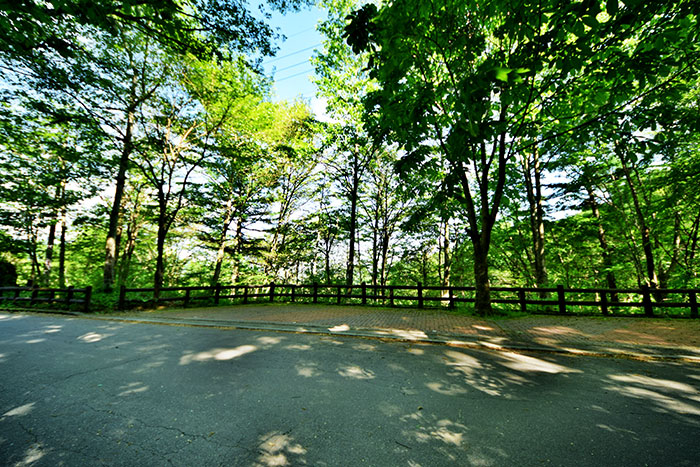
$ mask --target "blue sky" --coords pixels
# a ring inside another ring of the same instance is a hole
[[[273,90],[275,94],[275,100],[286,100],[291,101],[300,97],[314,107],[317,103],[315,98],[316,88],[311,82],[313,70],[310,60],[316,48],[320,48],[322,38],[315,28],[317,23],[325,17],[325,13],[315,7],[295,13],[289,13],[285,15],[274,14],[270,24],[288,38],[283,42],[279,43],[280,48],[275,57],[264,59],[263,64],[266,72],[274,77],[275,81]]]

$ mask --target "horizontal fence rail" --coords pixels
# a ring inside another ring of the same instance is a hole
[[[185,307],[197,301],[208,301],[218,305],[224,300],[241,303],[282,302],[303,302],[365,305],[372,304],[420,308],[442,306],[453,308],[459,303],[474,303],[475,287],[442,286],[404,285],[373,285],[364,283],[350,286],[343,284],[281,284],[271,283],[262,285],[217,285],[208,287],[162,287],[156,295],[155,288],[120,288],[118,310],[124,310],[136,304],[149,304],[156,305],[167,302],[182,302]],[[622,309],[638,309],[644,316],[653,317],[655,309],[688,309],[690,318],[698,318],[698,304],[697,299],[700,289],[651,289],[647,286],[622,289],[596,288],[565,288],[561,285],[551,288],[515,287],[491,287],[492,303],[513,305],[523,312],[570,314],[573,310],[596,308],[604,315],[610,315]],[[133,298],[138,293],[141,299]]]
[[[79,304],[82,311],[87,312],[90,310],[90,306],[92,295],[92,287],[78,288],[71,286],[66,288],[46,288],[24,287],[0,287],[0,302],[25,303],[32,305],[43,303],[57,305],[63,308],[69,309],[72,305]]]

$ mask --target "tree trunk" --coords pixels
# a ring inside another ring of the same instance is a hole
[[[603,260],[603,265],[606,271],[606,280],[608,288],[616,290],[617,286],[615,275],[611,268],[612,268],[612,264],[609,247],[606,236],[599,209],[592,187],[586,183],[585,188],[589,196],[588,201],[597,224],[598,238]],[[618,293],[611,293],[611,301],[618,301]]]
[[[479,314],[486,315],[490,314],[492,311],[488,265],[488,248],[483,246],[481,239],[473,243],[474,249],[474,265],[475,289],[475,309]]]
[[[328,249],[324,251],[325,275],[327,284],[328,283],[330,283],[331,279],[330,256],[330,249]]]
[[[130,268],[130,264],[134,253],[139,230],[138,219],[137,220],[138,214],[133,213],[127,231],[126,247],[123,254],[122,254],[118,279],[119,286],[125,285],[129,276]]]
[[[40,267],[38,257],[38,244],[37,233],[30,225],[30,230],[28,233],[28,239],[30,247],[31,266],[31,270],[29,284],[30,286],[34,286],[38,285],[38,281],[40,276]]]
[[[663,289],[668,287],[668,283],[674,272],[679,262],[679,259],[681,247],[681,218],[679,212],[674,212],[674,230],[672,250],[669,262],[668,267],[664,268],[660,267],[659,275],[659,286]]]
[[[105,247],[105,259],[103,271],[103,291],[110,292],[113,288],[117,255],[117,234],[119,223],[120,212],[126,180],[126,174],[132,149],[132,135],[135,118],[135,110],[131,107],[127,113],[127,121],[126,128],[116,181],[115,195],[110,213],[109,222]]]
[[[624,153],[624,149],[617,147],[617,153],[621,163],[632,199],[640,230],[642,237],[642,246],[645,257],[647,280],[648,284],[651,289],[656,289],[658,286],[658,279],[655,267],[655,262],[651,238],[651,232],[642,210],[636,188],[633,182],[627,162]]]
[[[525,178],[527,196],[529,207],[529,215],[533,249],[533,263],[535,275],[535,283],[536,287],[541,288],[545,287],[547,282],[547,275],[545,255],[544,216],[542,201],[541,184],[541,172],[538,151],[536,147],[533,153],[532,166],[527,155],[523,157],[523,166]],[[548,293],[542,292],[539,297],[545,298]]]
[[[53,257],[53,253],[55,240],[56,226],[57,223],[55,217],[51,222],[49,229],[46,251],[45,253],[44,268],[41,281],[41,284],[46,287],[50,287],[50,277],[52,269]]]
[[[219,281],[223,260],[225,251],[226,237],[229,228],[233,218],[233,208],[231,200],[228,200],[227,203],[225,215],[218,241],[218,245],[217,254],[215,262],[214,272],[211,281],[211,285],[215,286]]]
[[[383,286],[386,285],[387,273],[388,256],[389,238],[390,235],[385,226],[382,231],[381,244],[381,267],[379,276],[380,282]]]
[[[377,286],[379,275],[378,267],[379,259],[379,246],[380,242],[379,237],[379,228],[380,208],[378,199],[380,195],[377,193],[375,200],[375,206],[372,230],[372,268],[371,279],[372,285]]]
[[[441,280],[441,285],[443,289],[441,293],[443,298],[449,295],[448,289],[451,281],[451,269],[452,259],[450,249],[450,238],[449,219],[445,219],[440,225],[441,233],[439,241],[441,242],[440,250],[442,253],[442,257],[443,261],[441,267],[442,274],[440,274]]]
[[[349,239],[349,246],[346,275],[346,284],[349,286],[353,284],[354,276],[355,251],[357,218],[357,202],[359,179],[355,174],[353,177],[353,184],[350,196],[351,207],[350,214]]]
[[[159,298],[164,279],[164,247],[168,229],[166,213],[166,204],[162,196],[160,196],[159,205],[158,227],[157,236],[157,249],[156,266],[154,276],[154,298],[157,302]]]
[[[234,256],[232,267],[232,284],[238,284],[240,275],[240,258],[242,250],[242,245],[243,237],[242,233],[243,223],[243,217],[239,216],[237,224],[235,237]]]
[[[61,228],[60,233],[59,256],[58,284],[58,288],[66,288],[65,271],[66,236],[67,228],[66,222],[67,210],[65,204],[61,210],[61,222],[60,220]]]

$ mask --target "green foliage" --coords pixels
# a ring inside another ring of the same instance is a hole
[[[655,280],[660,287],[700,287],[700,168],[697,6],[691,2],[449,1],[445,4],[408,0],[361,7],[352,0],[327,0],[328,19],[319,25],[324,45],[313,59],[320,96],[326,99],[331,122],[318,123],[304,103],[271,102],[270,82],[250,64],[270,50],[271,32],[236,2],[198,2],[191,18],[178,2],[84,2],[0,4],[0,63],[4,68],[0,117],[0,264],[14,264],[20,284],[30,280],[101,288],[111,204],[122,158],[124,195],[116,207],[116,285],[150,287],[159,268],[163,285],[209,285],[213,283],[344,282],[387,284],[534,286],[560,284],[577,287],[635,286]],[[547,284],[537,283],[532,227],[532,206],[525,167],[537,154],[541,179]],[[95,292],[101,307],[110,308],[117,296]],[[274,2],[273,7],[294,7],[301,2]]]

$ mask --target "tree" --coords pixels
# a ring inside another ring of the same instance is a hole
[[[697,32],[697,17],[691,14],[695,6],[685,1],[646,3],[631,1],[622,6],[615,2],[586,2],[474,1],[422,2],[403,0],[385,4],[380,10],[370,4],[355,12],[346,30],[349,42],[356,52],[370,52],[369,66],[380,87],[365,102],[378,138],[388,138],[402,145],[406,151],[404,170],[418,170],[442,160],[448,162],[452,170],[444,179],[467,213],[467,233],[473,245],[477,311],[485,314],[491,311],[488,258],[493,229],[504,197],[505,186],[513,175],[515,156],[612,116],[617,111],[624,109],[652,90],[664,86],[698,60],[695,32],[684,31],[686,26]]]
[[[328,20],[319,25],[319,31],[325,35],[323,51],[317,54],[313,59],[316,73],[315,81],[319,89],[319,93],[327,99],[327,112],[337,121],[327,125],[326,152],[325,164],[333,180],[333,184],[346,204],[347,216],[348,246],[345,280],[347,285],[352,285],[355,277],[356,247],[359,241],[358,217],[361,194],[361,188],[373,159],[381,152],[381,146],[376,144],[369,138],[362,121],[362,99],[372,88],[372,83],[364,67],[362,57],[355,56],[350,48],[343,40],[343,29],[346,17],[357,4],[353,0],[330,0],[323,3],[328,12]]]
[[[132,142],[134,119],[139,108],[154,92],[153,88],[144,86],[143,80],[149,51],[157,50],[181,58],[190,54],[206,60],[214,56],[232,58],[242,51],[270,55],[274,52],[273,41],[275,35],[267,24],[250,13],[241,0],[209,1],[186,4],[170,0],[162,1],[125,2],[69,0],[65,2],[37,2],[24,1],[0,4],[0,66],[22,81],[20,87],[29,85],[37,91],[67,100],[101,124],[111,128],[121,152],[115,176],[115,190],[105,244],[103,290],[110,291],[114,281],[118,247],[116,239],[126,174],[133,148]],[[306,4],[305,0],[267,2],[275,9],[285,11]]]

